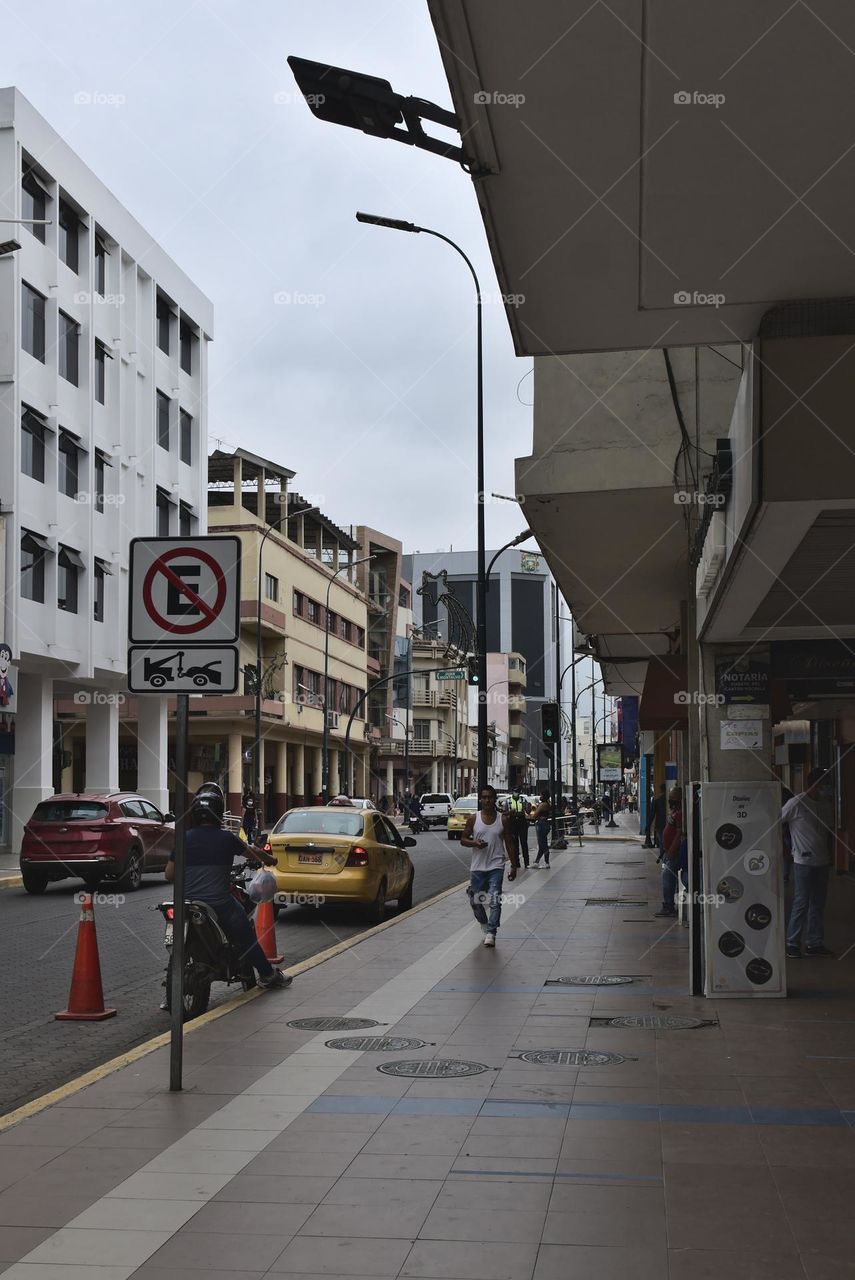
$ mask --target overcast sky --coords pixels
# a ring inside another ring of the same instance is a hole
[[[422,223],[457,240],[473,259],[490,302],[485,306],[487,491],[514,493],[513,459],[531,452],[531,362],[514,356],[471,180],[448,159],[316,121],[297,92],[285,58],[292,53],[385,77],[398,90],[452,106],[424,0],[243,0],[146,0],[142,5],[103,0],[40,0],[37,6],[4,7],[0,82],[17,86],[215,304],[215,340],[210,351],[210,447],[240,445],[296,470],[295,484],[340,524],[365,522],[401,538],[407,551],[475,546],[474,304],[468,272],[455,253],[435,239],[358,225],[353,216],[357,208]],[[525,527],[516,505],[497,503],[487,506],[487,544],[497,547]],[[75,104],[75,94],[115,98],[114,105]]]

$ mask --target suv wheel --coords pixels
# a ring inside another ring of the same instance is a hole
[[[46,876],[27,871],[22,871],[22,877],[23,887],[27,893],[35,895],[42,895],[46,890],[48,881]]]
[[[143,866],[143,854],[140,848],[135,846],[129,851],[125,868],[117,883],[119,888],[127,892],[133,892],[139,889],[142,882]]]

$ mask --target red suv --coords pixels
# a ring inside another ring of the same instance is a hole
[[[115,881],[121,890],[134,891],[140,886],[143,873],[163,870],[174,847],[174,815],[161,813],[152,803],[133,792],[87,792],[78,794],[58,794],[38,804],[23,833],[20,864],[24,887],[29,893],[42,894],[49,882],[79,876],[89,888],[106,880]]]

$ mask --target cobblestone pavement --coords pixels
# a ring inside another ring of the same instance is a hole
[[[80,911],[73,898],[82,886],[74,880],[51,887],[42,898],[30,897],[21,889],[3,889],[0,900],[0,1115],[169,1029],[167,1016],[159,1010],[165,961],[162,917],[152,908],[167,895],[161,877],[149,877],[140,890],[117,905],[102,904],[95,906],[105,1003],[118,1009],[117,1017],[98,1024],[55,1022],[54,1013],[66,1007]],[[287,967],[369,927],[358,912],[342,908],[320,912],[308,907],[287,909],[280,917],[278,934]],[[421,835],[412,854],[416,870],[414,899],[417,903],[466,878],[469,857],[441,833]],[[234,991],[216,983],[211,1005],[229,998]]]

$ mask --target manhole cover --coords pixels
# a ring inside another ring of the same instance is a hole
[[[325,1043],[327,1047],[344,1050],[359,1051],[394,1051],[419,1049],[426,1046],[428,1042],[416,1039],[388,1036],[352,1036],[329,1040]]]
[[[568,985],[613,986],[631,984],[638,980],[638,977],[628,976],[604,975],[580,975],[576,976],[565,976],[554,979],[547,980],[546,985]]]
[[[628,1060],[622,1055],[609,1052],[580,1049],[574,1050],[533,1050],[521,1052],[513,1056],[524,1062],[537,1065],[556,1065],[587,1066],[619,1064]]]
[[[469,1061],[441,1059],[427,1059],[410,1061],[402,1060],[380,1064],[377,1069],[384,1074],[403,1077],[438,1078],[458,1078],[480,1074],[488,1070],[487,1065]]]
[[[292,1028],[311,1031],[358,1030],[382,1025],[375,1020],[357,1018],[335,1017],[310,1017],[308,1018],[299,1018],[288,1022],[287,1025]]]
[[[702,1019],[677,1015],[636,1014],[616,1017],[607,1020],[607,1025],[615,1027],[671,1030],[684,1029],[693,1029],[712,1024]]]

